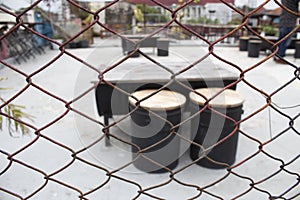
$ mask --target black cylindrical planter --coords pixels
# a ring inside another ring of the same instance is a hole
[[[244,37],[240,37],[239,40],[239,50],[242,51],[247,51],[248,49],[248,45],[249,37],[245,36]]]
[[[260,47],[260,46],[262,42],[258,40],[250,40],[248,43],[248,57],[259,57]]]
[[[157,42],[157,55],[160,56],[168,56],[169,54],[169,40],[167,39],[158,39]]]
[[[87,40],[82,40],[78,42],[78,48],[88,48],[89,46],[89,41]]]
[[[126,41],[126,45],[127,55],[131,54],[135,49],[136,45],[134,42],[130,41]],[[137,51],[130,56],[131,57],[139,57],[139,52]]]
[[[242,108],[243,99],[236,91],[228,89],[223,92],[210,102],[210,105],[213,110],[206,108],[200,115],[200,119],[193,119],[191,129],[193,140],[196,144],[202,145],[204,149],[207,149],[233,132],[235,133],[229,137],[223,142],[211,149],[205,152],[199,146],[192,144],[190,150],[190,157],[194,160],[204,157],[197,162],[198,165],[209,168],[217,169],[224,168],[228,165],[232,165],[235,161],[238,139],[238,133],[234,121],[238,121],[240,120],[243,111]],[[194,93],[190,93],[191,104],[191,108],[196,112],[203,108],[205,101],[205,99]],[[209,99],[219,91],[222,90],[219,88],[197,89],[197,91]],[[220,113],[233,119],[232,121],[219,114]],[[203,155],[207,153],[207,157]],[[214,161],[209,160],[208,157]]]
[[[294,58],[300,58],[300,42],[296,42],[295,45],[295,49]]]
[[[185,98],[183,95],[173,92],[164,90],[141,102],[141,106],[132,113],[131,114],[131,142],[139,147],[143,151],[140,153],[136,153],[140,150],[136,147],[132,145],[132,156],[134,161],[133,163],[135,167],[145,172],[154,173],[160,173],[169,171],[154,163],[157,163],[172,170],[177,166],[179,156],[180,138],[171,132],[172,125],[176,125],[180,123],[182,119],[182,107],[185,103]],[[139,99],[143,98],[156,91],[154,90],[141,90],[132,94]],[[129,98],[130,111],[136,108],[135,103],[136,102],[133,98]],[[173,101],[171,107],[167,101]],[[167,123],[166,120],[170,122],[171,124]],[[154,162],[147,159],[148,158],[154,161]],[[179,129],[175,129],[176,132]],[[151,148],[144,150],[149,147]]]
[[[78,44],[80,43],[76,42],[70,42],[68,45],[69,48],[78,48],[79,45]]]

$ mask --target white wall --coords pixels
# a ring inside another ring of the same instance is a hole
[[[229,7],[222,3],[209,3],[205,5],[205,11],[206,17],[211,19],[213,20],[218,19],[219,23],[222,24],[226,24],[230,21],[232,20],[232,9],[229,8]],[[209,13],[209,11],[216,11],[213,13]]]
[[[195,19],[195,20],[199,18],[199,17],[203,17],[208,18],[213,20],[218,19],[219,23],[222,24],[227,24],[232,18],[232,10],[227,6],[222,3],[209,3],[204,6],[194,5],[189,6],[184,8],[184,14],[185,14],[182,20],[185,22],[188,20]],[[209,13],[211,12],[209,11],[215,11],[213,12]]]

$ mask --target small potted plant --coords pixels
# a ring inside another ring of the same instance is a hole
[[[266,36],[274,36],[278,35],[278,29],[273,27],[274,26],[267,25],[262,27],[264,28],[262,30]]]
[[[25,125],[23,123],[19,122],[19,120],[28,119],[32,121],[33,117],[33,116],[25,112],[24,113],[25,106],[15,104],[11,103],[9,103],[1,109],[2,114],[0,116],[0,130],[2,130],[3,125],[4,121],[6,121],[9,134],[13,137],[16,137],[16,133],[21,132],[21,134],[25,134],[29,132],[29,128]],[[2,98],[0,93],[0,103],[1,105],[6,103],[5,99]],[[9,88],[4,88],[0,87],[0,92]],[[0,81],[6,80],[5,79],[5,78],[0,77]],[[9,116],[10,117],[5,117],[5,115]]]

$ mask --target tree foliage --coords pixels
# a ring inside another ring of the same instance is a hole
[[[134,15],[135,19],[139,22],[144,22],[144,20],[149,23],[156,23],[163,22],[161,23],[167,22],[168,18],[168,17],[163,14],[157,9],[153,7],[143,4],[137,4],[134,10]]]

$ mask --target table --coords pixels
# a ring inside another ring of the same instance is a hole
[[[157,47],[157,39],[160,37],[156,36],[152,36],[152,37],[146,39],[141,42],[140,47],[153,47],[153,48]],[[132,43],[131,45],[130,41],[126,40],[123,38],[121,38],[121,41],[123,53],[125,56],[128,51],[134,50],[129,48],[132,48]],[[132,41],[136,41],[135,42],[143,39],[147,37],[147,35],[124,35],[124,36]]]
[[[155,89],[159,88],[170,81],[172,76],[172,72],[178,72],[191,64],[185,59],[178,57],[159,57],[155,55],[151,56],[163,66],[168,68],[167,70],[146,59],[145,57],[131,58],[127,60],[114,69],[104,75],[104,79],[108,81],[122,90],[130,94],[138,90],[147,89]],[[234,73],[221,66],[218,66],[208,59],[205,59],[191,69],[181,74],[174,79],[173,80],[168,87],[169,89],[180,93],[186,96],[187,100],[188,100],[189,91],[180,84],[184,84],[194,89],[209,87],[223,87],[236,81],[239,77]],[[129,105],[128,96],[120,91],[106,84],[102,83],[96,87],[95,94],[98,114],[104,117],[104,124],[109,125],[109,119],[114,115],[121,115],[129,113]],[[230,88],[235,90],[235,85]]]

